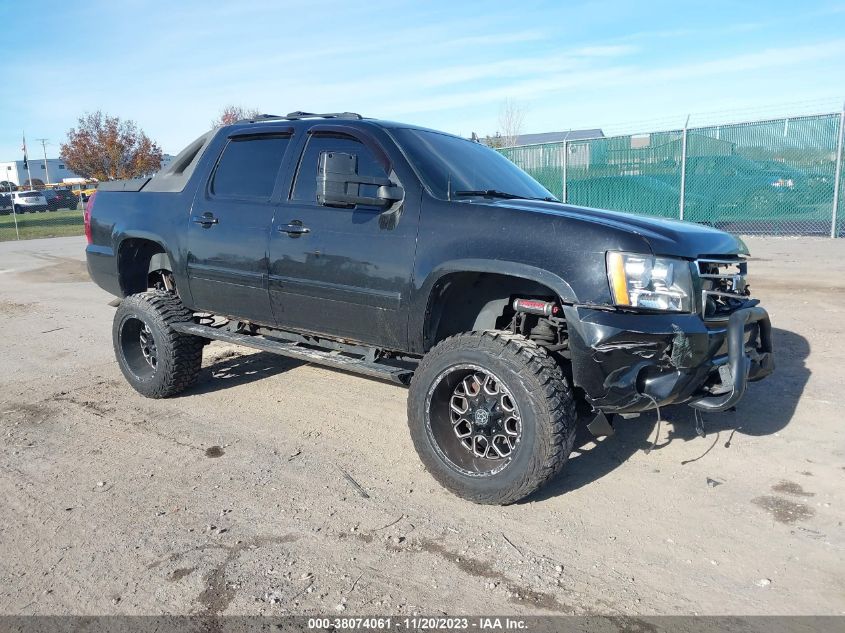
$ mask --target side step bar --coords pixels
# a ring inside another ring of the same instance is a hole
[[[305,346],[295,342],[288,342],[271,339],[260,335],[251,335],[233,332],[189,322],[174,323],[170,326],[178,332],[249,347],[315,364],[322,365],[377,378],[404,385],[409,385],[413,373],[412,369],[402,368],[343,355],[337,351],[326,351]]]

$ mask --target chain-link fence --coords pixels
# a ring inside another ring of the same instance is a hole
[[[789,118],[507,148],[499,151],[534,177],[560,199],[571,204],[693,221],[740,233],[776,235],[812,235],[845,236],[845,176],[843,172],[843,122],[845,112]]]
[[[845,112],[749,122],[507,148],[499,150],[543,184],[560,199],[567,203],[698,222],[738,233],[777,235],[825,235],[845,238],[845,170],[842,165]],[[10,205],[11,194],[0,192],[0,241],[83,234],[82,204],[77,200],[72,204],[47,200],[47,211],[31,211],[21,199]]]
[[[44,190],[22,191],[6,193],[0,192],[0,241],[42,238],[75,235],[84,234],[83,205],[78,196],[71,195],[63,196],[54,196]]]

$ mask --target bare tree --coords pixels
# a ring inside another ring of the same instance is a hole
[[[516,143],[519,136],[522,130],[525,114],[525,109],[510,99],[506,99],[500,108],[499,119],[499,127],[501,130],[501,142],[503,147],[513,147]]]
[[[216,119],[211,122],[212,129],[232,124],[240,120],[247,119],[253,119],[261,114],[259,110],[254,108],[245,108],[242,106],[231,104],[223,108]]]

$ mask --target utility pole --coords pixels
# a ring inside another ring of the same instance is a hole
[[[46,144],[49,139],[41,138],[36,140],[41,142],[42,144],[44,160],[45,176],[47,185],[51,184],[50,182],[46,151]]]

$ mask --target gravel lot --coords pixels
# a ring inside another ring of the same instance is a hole
[[[706,416],[707,437],[697,437],[689,409],[666,411],[656,451],[645,452],[655,428],[654,414],[622,422],[615,437],[596,443],[584,436],[565,473],[528,502],[505,508],[473,506],[447,493],[421,468],[406,431],[404,388],[217,343],[207,346],[201,383],[183,396],[162,402],[143,399],[125,384],[112,356],[110,296],[89,282],[83,261],[84,239],[76,237],[0,243],[0,315],[5,328],[0,350],[0,614],[314,614],[482,614],[845,614],[845,460],[840,400],[845,384],[845,240],[768,238],[747,240],[757,260],[751,265],[751,286],[773,316],[778,369],[770,379],[753,385],[735,413]]]

